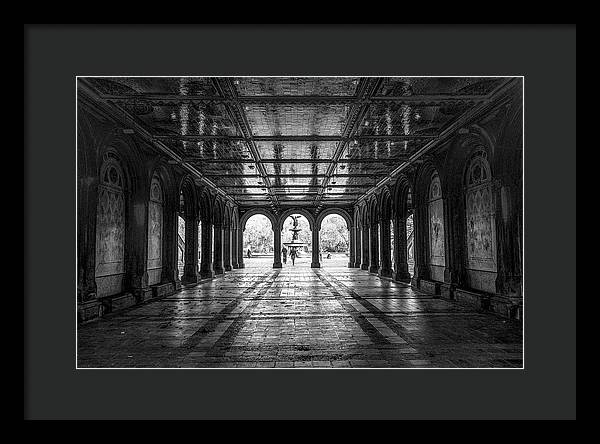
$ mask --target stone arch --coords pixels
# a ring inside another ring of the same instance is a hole
[[[179,212],[189,217],[195,217],[199,215],[198,206],[198,202],[195,184],[190,175],[184,175],[181,180],[178,188],[179,192],[178,194],[180,201]]]
[[[106,155],[116,155],[119,159],[120,163],[125,175],[127,195],[130,199],[140,193],[145,196],[148,190],[150,177],[147,170],[147,165],[143,162],[138,145],[131,137],[119,134],[115,131],[110,131],[102,136],[97,149],[99,161],[97,165],[98,171],[98,177],[100,177],[100,173],[99,169],[102,168],[103,160]]]
[[[378,215],[381,220],[391,220],[393,212],[392,203],[391,192],[389,187],[385,187],[379,196],[377,206],[378,204],[379,210]]]
[[[318,216],[316,220],[316,229],[319,230],[321,229],[321,225],[324,219],[328,216],[334,214],[343,217],[347,225],[347,229],[350,230],[354,226],[353,219],[347,211],[341,208],[329,208],[322,211]]]
[[[377,223],[380,217],[377,197],[373,196],[372,196],[369,201],[367,205],[368,205],[368,219],[369,225]]]
[[[232,215],[231,206],[227,204],[224,205],[223,214],[223,227],[226,228],[231,228],[232,224]]]
[[[204,223],[212,223],[213,219],[213,213],[212,209],[213,207],[213,203],[209,192],[205,189],[203,189],[200,194],[198,202],[199,208],[199,215],[203,222]]]
[[[218,197],[214,199],[213,206],[213,222],[215,226],[223,226],[224,218],[224,206],[221,200]]]
[[[287,210],[286,210],[279,216],[277,224],[278,230],[281,231],[283,230],[283,225],[288,217],[294,214],[300,214],[307,218],[311,231],[313,231],[315,226],[315,221],[313,216],[310,212],[305,209],[299,208],[292,208]]]
[[[357,204],[354,208],[353,218],[354,222],[354,226],[359,229],[363,228],[362,227],[362,224],[360,207]]]
[[[158,176],[161,183],[165,206],[177,208],[179,196],[177,192],[179,188],[174,179],[172,170],[169,167],[162,159],[160,159],[154,163],[149,170],[148,179],[148,183],[151,183],[151,181],[154,176]],[[147,188],[148,198],[150,195],[151,187]]]
[[[413,194],[412,185],[409,179],[405,174],[401,174],[398,179],[392,193],[392,205],[394,214],[400,218],[406,218],[408,213],[413,207]]]
[[[231,225],[233,229],[239,229],[240,225],[239,212],[237,207],[235,207],[232,212],[232,225]]]
[[[469,133],[459,136],[451,145],[446,154],[444,161],[444,173],[440,177],[442,181],[442,188],[445,194],[460,194],[464,186],[464,179],[468,166],[469,160],[476,151],[485,151],[490,167],[490,171],[493,178],[495,175],[495,151],[493,143],[490,137],[485,130],[477,126],[470,126]]]
[[[248,219],[255,215],[261,215],[265,216],[270,220],[273,231],[277,225],[277,219],[270,211],[262,209],[252,209],[243,213],[239,221],[239,226],[242,231],[245,230]]]
[[[369,226],[369,218],[368,205],[367,203],[363,203],[360,210],[361,214],[361,224],[363,228],[365,228]]]

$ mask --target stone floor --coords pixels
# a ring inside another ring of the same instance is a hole
[[[293,268],[289,262],[283,269],[272,269],[270,259],[246,260],[247,268],[230,272],[224,276],[181,291],[174,295],[120,312],[78,327],[78,367],[252,367],[297,367],[360,368],[403,367],[424,368],[522,367],[522,332],[520,324],[415,291],[405,285],[383,280],[365,271],[337,266],[309,269],[310,258],[301,258]]]

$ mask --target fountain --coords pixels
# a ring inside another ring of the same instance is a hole
[[[293,219],[293,227],[289,231],[293,231],[292,238],[292,242],[284,242],[284,244],[289,250],[289,254],[293,251],[297,252],[298,248],[308,245],[307,243],[301,242],[298,241],[298,233],[303,230],[298,227],[298,220],[300,217],[300,215],[293,216],[292,214],[291,218]]]

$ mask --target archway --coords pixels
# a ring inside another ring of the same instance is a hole
[[[319,239],[320,243],[320,263],[322,267],[347,267],[349,259],[350,237],[348,224],[345,218],[338,214],[332,213],[325,216],[320,223]]]
[[[266,216],[262,214],[254,214],[244,221],[245,227],[243,233],[243,246],[244,262],[246,267],[254,267],[269,266],[273,263],[274,247],[274,234],[271,220]]]
[[[311,224],[308,218],[298,212],[290,214],[284,219],[281,225],[282,265],[292,267],[311,267],[312,241],[312,230]],[[298,243],[300,246],[293,246]]]

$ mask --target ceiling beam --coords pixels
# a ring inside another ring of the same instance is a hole
[[[275,191],[287,188],[314,188],[316,192],[316,190],[322,186],[318,185],[312,185],[290,184],[291,185],[272,186],[271,189]],[[336,185],[330,184],[327,188],[368,188],[373,186],[373,184],[354,184]],[[219,187],[224,189],[229,188],[235,188],[246,189],[259,188],[261,189],[266,187],[263,185],[222,185]]]
[[[256,164],[255,160],[242,159],[238,158],[225,158],[217,159],[187,156],[182,159],[187,162],[210,163],[236,163],[243,164],[247,163]],[[358,158],[350,158],[338,159],[337,163],[343,164],[346,163],[396,163],[404,161],[408,159],[408,156],[398,156],[398,157],[382,159]],[[281,164],[290,163],[295,164],[299,163],[303,164],[332,163],[333,159],[261,159],[258,163],[274,163]],[[267,173],[266,176],[276,176],[272,173]]]
[[[269,174],[270,178],[314,178],[321,178],[328,177],[324,174],[278,174],[280,175],[273,174]],[[229,174],[225,175],[217,173],[208,173],[204,174],[205,177],[225,179],[234,178],[254,178],[257,176],[254,174]],[[336,177],[344,178],[365,177],[374,177],[373,174],[363,173],[357,173],[353,174],[336,174]]]
[[[230,141],[236,141],[249,143],[253,142],[351,142],[349,141],[357,142],[362,141],[366,142],[373,141],[397,141],[428,140],[436,138],[437,134],[417,135],[413,134],[409,135],[362,135],[353,137],[310,135],[294,135],[260,136],[254,135],[251,137],[247,137],[232,135],[188,135],[170,134],[168,135],[154,135],[155,140],[177,140],[194,142],[195,141],[209,141],[213,140]]]
[[[155,93],[117,94],[101,94],[102,98],[116,103],[131,104],[146,102],[151,105],[160,106],[177,105],[183,103],[206,104],[223,104],[228,106],[269,105],[355,105],[359,106],[373,104],[402,104],[422,106],[437,106],[454,103],[473,103],[486,101],[488,97],[484,95],[460,94],[435,94],[396,96],[377,96],[371,95],[367,97],[322,95],[238,96],[234,89],[235,96],[190,95]],[[211,78],[215,81],[231,83],[230,79],[224,78]]]
[[[349,140],[353,138],[369,107],[368,99],[374,96],[380,86],[382,78],[361,78],[357,87],[356,102],[352,104],[348,114],[348,118],[342,134],[346,141],[339,141],[333,156],[332,162],[329,166],[326,173],[328,177],[323,180],[322,187],[318,195],[315,200],[315,205],[319,205],[323,194],[328,185],[330,179],[337,167],[337,163],[343,152]]]
[[[264,182],[268,193],[271,197],[272,201],[276,209],[277,197],[270,191],[270,182],[266,170],[261,162],[261,158],[260,153],[256,144],[252,139],[252,131],[243,107],[237,99],[238,97],[233,81],[229,78],[212,78],[211,80],[215,89],[221,96],[226,98],[232,101],[226,107],[229,115],[236,124],[240,133],[244,135],[246,144],[255,162],[257,170]]]
[[[507,79],[490,93],[486,101],[466,111],[441,132],[438,138],[428,143],[410,156],[408,160],[400,165],[382,179],[373,187],[361,196],[355,200],[355,205],[366,199],[387,183],[394,179],[400,173],[411,165],[416,164],[420,158],[454,136],[459,129],[469,125],[479,118],[493,109],[506,95],[510,90],[519,84],[520,78],[512,78]]]
[[[128,129],[133,129],[135,134],[155,149],[162,153],[168,158],[170,163],[176,164],[196,178],[202,184],[233,204],[238,205],[237,202],[195,168],[185,163],[179,155],[163,143],[159,141],[154,140],[151,132],[142,125],[132,116],[121,108],[110,103],[106,103],[88,83],[82,79],[78,79],[77,89],[78,93],[85,97],[116,124]]]

